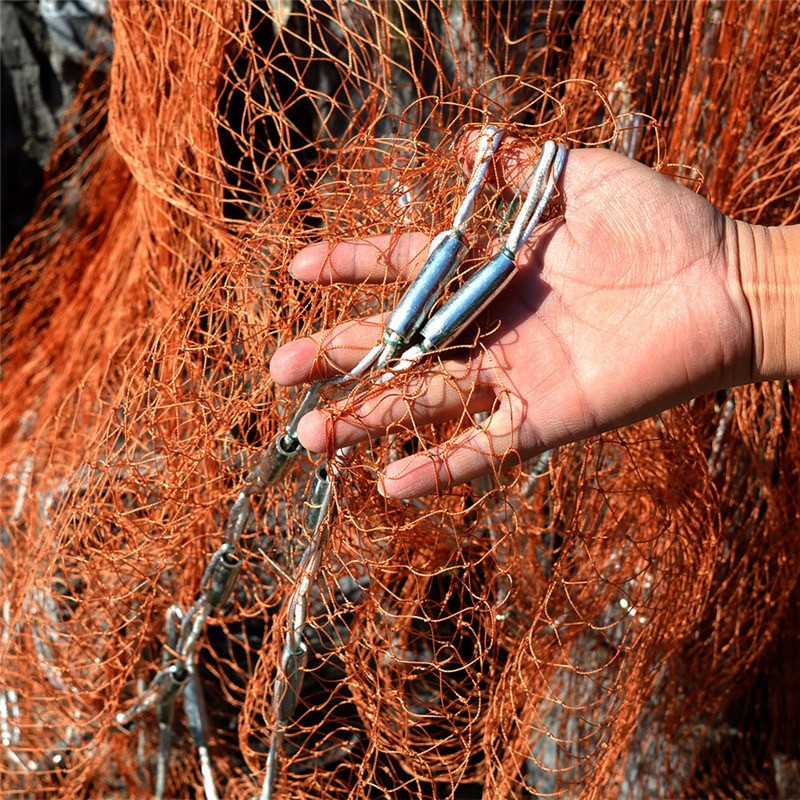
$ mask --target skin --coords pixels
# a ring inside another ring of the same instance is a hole
[[[395,423],[416,424],[459,418],[466,412],[492,411],[487,420],[436,448],[389,464],[379,478],[379,488],[386,496],[409,499],[498,470],[555,446],[624,425],[711,391],[766,378],[800,376],[800,303],[797,228],[761,229],[727,218],[703,198],[637,162],[607,150],[571,150],[559,185],[563,215],[544,225],[517,257],[518,275],[478,322],[485,335],[478,337],[476,324],[459,356],[433,359],[408,382],[371,391],[343,416],[339,408],[322,408],[303,417],[297,433],[310,451],[322,452],[382,435]],[[409,279],[423,264],[429,239],[419,234],[308,247],[295,256],[291,272],[300,280],[327,283]],[[274,355],[269,366],[278,384],[295,385],[351,368],[381,337],[378,319],[351,323],[284,345]],[[494,182],[513,191],[529,173],[539,150],[520,141],[494,163]]]

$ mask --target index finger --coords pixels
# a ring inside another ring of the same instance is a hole
[[[381,283],[413,277],[426,260],[431,239],[424,233],[407,233],[371,237],[364,240],[333,243],[322,242],[311,245],[298,252],[294,257],[290,267],[293,276],[303,281],[312,281],[326,285],[333,283]]]

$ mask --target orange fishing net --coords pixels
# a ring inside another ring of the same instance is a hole
[[[301,286],[286,269],[293,253],[311,241],[444,228],[465,188],[455,146],[466,127],[491,120],[532,138],[618,148],[699,188],[726,213],[762,224],[800,222],[800,6],[796,3],[381,2],[126,2],[112,6],[114,59],[107,82],[88,80],[56,143],[42,209],[7,252],[3,278],[0,786],[7,797],[259,797],[277,727],[275,796],[296,798],[705,797],[794,796],[800,761],[798,698],[800,409],[796,386],[786,383],[736,389],[519,466],[506,481],[481,480],[421,501],[385,501],[375,490],[374,471],[389,459],[428,447],[472,420],[405,431],[353,452],[336,483],[333,519],[308,599],[303,680],[292,683],[283,658],[288,600],[303,575],[300,560],[310,541],[301,521],[313,464],[301,458],[279,483],[253,491],[236,550],[234,590],[197,625],[191,681],[174,671],[180,624],[208,584],[207,567],[219,550],[231,508],[266,447],[282,431],[299,398],[271,382],[266,362],[279,343],[395,303],[394,286]],[[285,726],[276,721],[276,693],[294,689]],[[484,204],[475,224],[491,226],[493,205]],[[175,681],[170,703],[153,680]]]

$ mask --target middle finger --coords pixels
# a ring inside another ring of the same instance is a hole
[[[330,446],[337,448],[346,447],[381,436],[398,428],[408,429],[432,423],[439,423],[491,409],[495,399],[495,390],[480,380],[480,367],[476,360],[471,359],[467,361],[449,360],[422,374],[397,375],[389,384],[374,387],[362,393],[309,413],[299,422],[298,435],[302,444],[312,452],[323,452]]]

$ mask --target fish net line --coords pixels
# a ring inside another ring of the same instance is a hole
[[[489,121],[526,138],[619,149],[703,193],[727,214],[762,225],[799,222],[800,8],[797,3],[350,2],[333,4],[200,2],[158,4],[129,0],[112,5],[113,63],[107,75],[91,68],[54,145],[39,212],[5,253],[2,283],[2,500],[0,668],[0,786],[5,797],[152,797],[159,750],[159,721],[152,707],[124,727],[119,722],[163,666],[168,609],[193,605],[235,498],[260,455],[284,428],[299,398],[270,379],[267,360],[282,342],[392,307],[399,293],[394,285],[319,286],[297,283],[287,270],[293,254],[310,242],[445,229],[464,192],[458,145],[464,132]],[[298,798],[789,796],[800,771],[798,699],[800,411],[795,383],[735,388],[525,463],[509,453],[512,470],[413,501],[387,501],[376,492],[375,474],[385,462],[431,447],[474,422],[468,413],[445,425],[396,426],[389,437],[355,450],[338,475],[330,533],[309,599],[306,674],[279,753],[276,796]],[[300,459],[280,482],[251,497],[252,512],[241,538],[242,569],[230,598],[206,622],[194,654],[207,709],[208,751],[220,797],[258,797],[276,724],[274,695],[290,598],[308,537],[301,521],[314,462]],[[203,796],[201,761],[179,696],[166,778],[166,797]],[[502,199],[487,196],[475,211],[474,241],[491,238]]]

